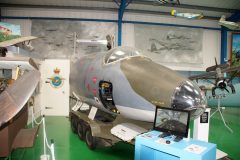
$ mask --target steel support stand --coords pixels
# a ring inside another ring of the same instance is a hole
[[[233,133],[233,130],[227,125],[222,113],[221,108],[221,104],[220,100],[221,102],[221,97],[216,98],[218,99],[218,104],[217,109],[209,116],[212,117],[215,113],[219,112],[223,122],[226,128],[232,133]]]

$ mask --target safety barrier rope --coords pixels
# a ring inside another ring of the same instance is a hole
[[[34,123],[38,125],[40,125],[42,123],[43,119],[40,120],[40,122],[37,122],[36,118],[33,111],[33,106],[29,107],[31,108],[32,122],[32,127],[34,127]],[[38,112],[37,113],[41,112],[41,110]]]
[[[43,128],[43,139],[44,149],[44,153],[45,154],[41,155],[40,159],[43,160],[49,160],[49,155],[46,154],[47,150],[46,152],[46,147],[50,150],[51,156],[51,160],[55,160],[54,144],[54,140],[52,138],[51,140],[51,144],[48,143],[48,141],[46,131],[45,119],[45,115],[42,115],[42,117],[40,121],[39,122],[37,121],[35,116],[33,112],[33,106],[32,109],[32,127],[34,127],[34,123],[38,125],[40,125],[42,122]]]

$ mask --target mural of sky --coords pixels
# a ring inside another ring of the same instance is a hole
[[[233,33],[232,36],[232,46],[231,61],[231,65],[234,66],[240,66],[240,34],[236,33]]]
[[[20,25],[16,25],[8,23],[2,22],[0,22],[0,42],[16,38],[20,37],[21,33],[20,29]]]
[[[115,23],[95,22],[89,22],[54,20],[32,20],[32,35],[40,38],[33,41],[32,46],[34,47],[34,51],[32,53],[35,57],[43,59],[48,58],[70,58],[74,56],[80,57],[87,54],[94,52],[107,51],[106,44],[91,43],[83,42],[76,42],[76,40],[87,40],[95,42],[99,40],[106,40],[106,35],[115,35]]]
[[[11,32],[11,35],[21,35],[20,26],[21,25],[9,24],[11,23],[0,22],[0,31],[3,32],[5,31],[6,33],[7,31]]]

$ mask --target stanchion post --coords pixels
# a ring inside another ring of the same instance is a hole
[[[51,148],[52,160],[55,160],[54,145],[54,141],[55,140],[51,139]]]
[[[46,155],[46,146],[45,141],[46,137],[45,126],[45,115],[43,115],[43,137],[44,151],[44,155]]]
[[[34,128],[34,117],[33,106],[29,107],[31,108],[31,116],[32,124],[32,128]]]

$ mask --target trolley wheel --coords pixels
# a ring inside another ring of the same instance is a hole
[[[77,133],[80,139],[80,140],[84,140],[85,136],[84,137],[85,130],[84,129],[84,125],[82,121],[79,121],[77,127]]]
[[[75,119],[73,118],[71,118],[71,128],[73,132],[73,133],[77,133],[77,123]]]
[[[96,137],[92,136],[91,128],[89,127],[87,127],[85,137],[86,143],[89,149],[94,150],[96,148],[97,144]]]

